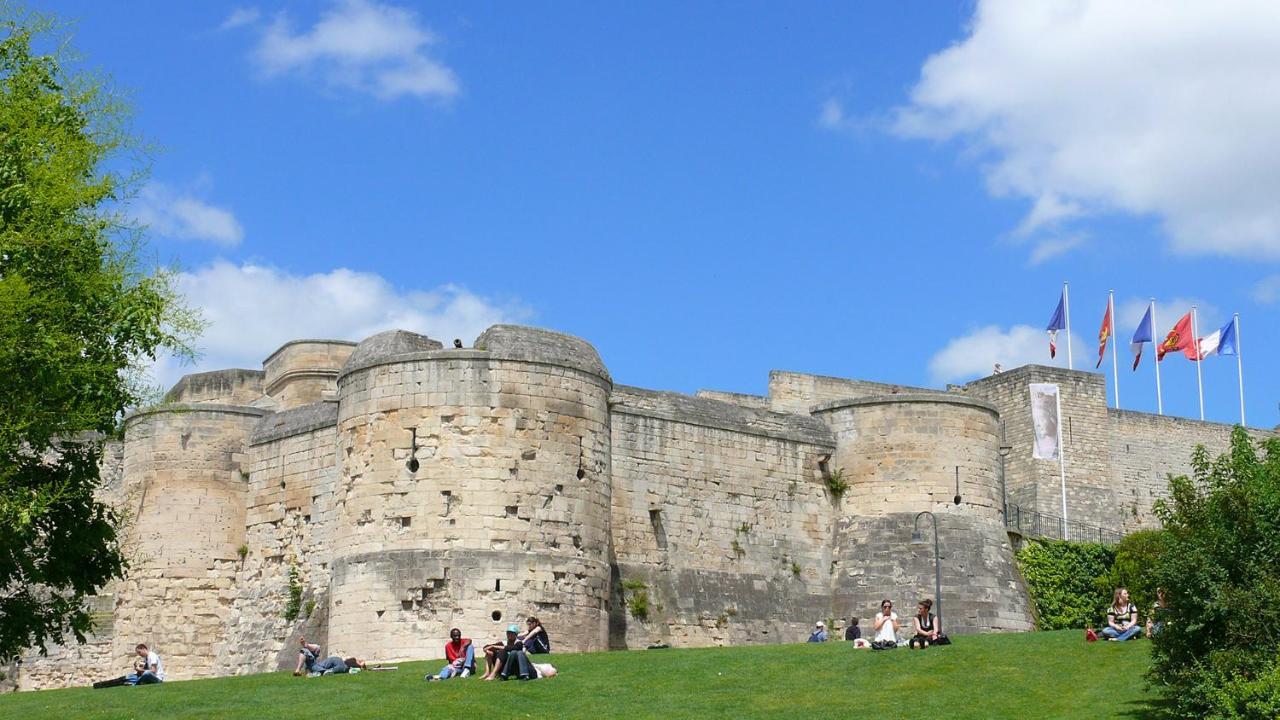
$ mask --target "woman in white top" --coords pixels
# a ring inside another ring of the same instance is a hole
[[[873,623],[875,631],[875,642],[889,642],[896,645],[897,641],[896,633],[900,626],[899,618],[896,613],[892,611],[892,604],[890,600],[886,599],[881,602],[881,612],[875,616]]]

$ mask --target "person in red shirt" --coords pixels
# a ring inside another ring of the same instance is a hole
[[[474,673],[475,667],[474,647],[470,639],[462,637],[460,629],[454,627],[450,632],[450,640],[445,646],[445,657],[448,664],[436,675],[428,675],[427,680],[445,680],[455,677],[468,677]]]

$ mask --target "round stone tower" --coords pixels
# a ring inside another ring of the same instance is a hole
[[[352,354],[356,344],[348,341],[328,340],[296,340],[284,344],[263,362],[264,378],[264,392],[275,400],[280,411],[308,404],[334,399],[336,378],[339,371]]]
[[[920,542],[912,543],[918,512],[931,511],[936,519],[941,561],[941,601],[946,632],[1032,628],[1025,590],[1020,588],[1003,522],[999,474],[999,416],[996,407],[984,401],[948,393],[922,393],[877,396],[827,403],[812,410],[833,429],[838,447],[828,466],[842,470],[849,487],[842,497],[836,537],[838,575],[833,580],[834,612],[870,618],[883,599],[891,599],[906,629],[919,599],[935,597],[934,526],[927,515],[919,519]]]
[[[500,637],[501,627],[536,613],[550,630],[557,648],[591,650],[606,648],[610,503],[609,375],[593,347],[578,338],[538,329],[500,325],[483,332],[473,349],[442,349],[437,341],[401,331],[379,334],[360,343],[339,375],[337,523],[329,614],[330,647],[349,653],[401,659],[438,657],[451,626],[476,639]]]
[[[224,639],[240,548],[245,542],[246,440],[251,430],[267,411],[240,403],[262,395],[261,372],[230,370],[185,377],[169,395],[170,403],[129,417],[125,424],[123,471],[129,518],[123,542],[131,565],[119,592],[115,614],[113,654],[121,667],[127,665],[135,644],[144,642],[162,654],[171,679],[210,676]]]

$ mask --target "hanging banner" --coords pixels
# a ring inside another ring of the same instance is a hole
[[[1057,384],[1043,383],[1029,383],[1034,438],[1033,458],[1043,460],[1060,460],[1059,437],[1059,388]]]

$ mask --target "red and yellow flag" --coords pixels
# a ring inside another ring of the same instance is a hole
[[[1186,357],[1193,360],[1197,359],[1196,343],[1192,331],[1192,317],[1190,311],[1180,319],[1157,349],[1157,360],[1161,361],[1168,352],[1181,350]]]
[[[1112,335],[1111,304],[1109,300],[1099,333],[1099,344],[1098,359],[1095,368],[1099,368],[1103,360],[1108,342]]]

